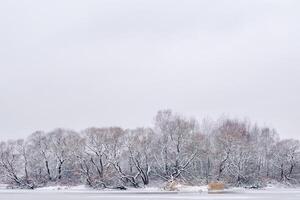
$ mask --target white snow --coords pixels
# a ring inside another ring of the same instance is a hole
[[[34,190],[17,190],[5,189],[6,185],[0,185],[0,200],[94,200],[135,200],[141,199],[145,200],[149,199],[154,200],[172,200],[176,199],[181,200],[197,199],[202,200],[216,200],[245,199],[262,200],[266,199],[275,200],[300,200],[300,188],[283,188],[276,185],[271,185],[265,189],[253,190],[237,188],[233,188],[226,191],[226,193],[220,194],[208,194],[207,190],[207,186],[189,186],[179,185],[179,191],[169,192],[156,187],[147,187],[139,189],[130,189],[125,191],[113,190],[93,190],[82,185],[76,186],[51,186]]]
[[[50,186],[34,189],[37,191],[54,191],[52,190],[56,191],[60,190],[67,191],[92,191],[92,189],[87,187],[84,185],[79,185],[77,186]]]
[[[300,189],[277,189],[255,190],[245,190],[240,192],[236,192],[221,194],[209,194],[204,192],[200,193],[166,193],[162,192],[160,193],[150,192],[146,193],[130,191],[125,192],[117,191],[113,192],[105,191],[87,191],[69,190],[51,190],[54,188],[49,188],[45,190],[36,190],[32,191],[28,190],[0,190],[0,199],[3,200],[120,200],[118,199],[125,200],[163,200],[175,200],[173,199],[182,200],[192,200],[196,199],[203,200],[223,200],[238,199],[245,200],[243,199],[262,200],[266,199],[275,200],[300,200]]]

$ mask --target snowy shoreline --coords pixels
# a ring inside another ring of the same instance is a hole
[[[76,193],[76,192],[83,193],[88,193],[111,194],[120,194],[118,193],[127,194],[172,194],[195,193],[208,193],[208,185],[198,186],[181,186],[175,191],[171,191],[165,190],[161,187],[154,187],[132,188],[127,188],[126,190],[110,189],[95,189],[88,187],[84,185],[72,186],[49,186],[32,189],[17,189],[19,188],[13,189],[9,188],[4,184],[0,184],[0,193],[13,192],[11,193],[18,192],[63,192],[63,193],[67,192]],[[260,192],[273,192],[290,191],[294,190],[298,192],[300,188],[299,186],[291,187],[284,185],[268,185],[267,187],[256,189],[252,189],[240,187],[234,187],[226,189],[220,193],[222,194],[231,193],[239,193]]]
[[[77,200],[91,200],[95,199],[102,200],[117,200],[121,199],[126,200],[145,200],[145,199],[162,200],[225,200],[234,199],[239,200],[249,199],[258,200],[270,199],[275,200],[299,200],[300,196],[300,188],[282,188],[252,189],[247,189],[239,188],[237,191],[235,187],[230,191],[222,193],[196,192],[194,191],[186,192],[178,191],[174,192],[162,191],[153,191],[160,188],[130,189],[125,191],[115,190],[99,190],[77,187],[66,187],[58,189],[57,188],[49,187],[33,190],[6,189],[0,190],[0,199],[7,200],[39,200],[43,199],[48,200],[64,200],[68,199]]]

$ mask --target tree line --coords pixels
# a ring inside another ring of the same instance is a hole
[[[13,140],[0,143],[0,181],[13,187],[22,188],[33,188],[56,184],[65,185],[85,184],[93,188],[116,188],[123,189],[127,187],[142,187],[152,183],[176,181],[188,184],[205,184],[215,181],[221,181],[228,184],[238,186],[262,186],[271,181],[278,181],[296,185],[300,179],[300,144],[298,140],[292,139],[281,140],[275,130],[265,127],[260,127],[245,120],[230,119],[224,117],[216,121],[205,120],[200,123],[192,118],[187,118],[170,110],[163,110],[158,112],[154,119],[154,124],[152,128],[123,129],[119,127],[98,128],[92,127],[79,132],[60,128],[49,132],[37,131],[33,133],[26,139]]]

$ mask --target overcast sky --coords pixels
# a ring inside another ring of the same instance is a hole
[[[46,1],[36,0],[0,0],[0,136],[2,140],[27,136],[35,130],[49,131],[58,127],[72,128],[78,131],[90,126],[108,126],[117,125],[126,128],[152,125],[154,116],[159,109],[170,108],[177,112],[200,119],[207,116],[215,120],[222,115],[249,119],[253,122],[274,127],[285,138],[289,137],[300,138],[300,1],[276,0],[223,1],[153,0],[144,1],[140,0],[50,0]]]

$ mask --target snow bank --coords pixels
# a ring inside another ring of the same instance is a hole
[[[0,190],[7,189],[7,186],[9,185],[5,184],[0,184]]]
[[[208,191],[208,187],[206,185],[204,186],[191,186],[178,184],[176,187],[177,189],[177,191],[182,192],[195,192],[197,193],[202,192],[206,192]]]
[[[83,185],[79,185],[77,186],[50,186],[34,189],[37,191],[61,191],[68,192],[66,191],[75,192],[77,191],[82,192],[90,191],[95,192],[117,192],[132,193],[130,192],[139,193],[164,193],[171,192],[173,191],[168,191],[163,189],[163,187],[156,187],[152,186],[140,188],[128,188],[124,191],[120,191],[115,189],[109,189],[97,190],[87,187]],[[176,186],[177,190],[172,192],[176,193],[180,192],[185,193],[196,193],[207,192],[208,190],[206,185],[204,186],[191,186],[179,184]]]
[[[92,189],[87,187],[84,185],[79,185],[77,186],[49,186],[45,187],[37,188],[34,190],[41,191],[50,191],[54,190],[56,191],[60,190],[71,191],[91,191]]]

